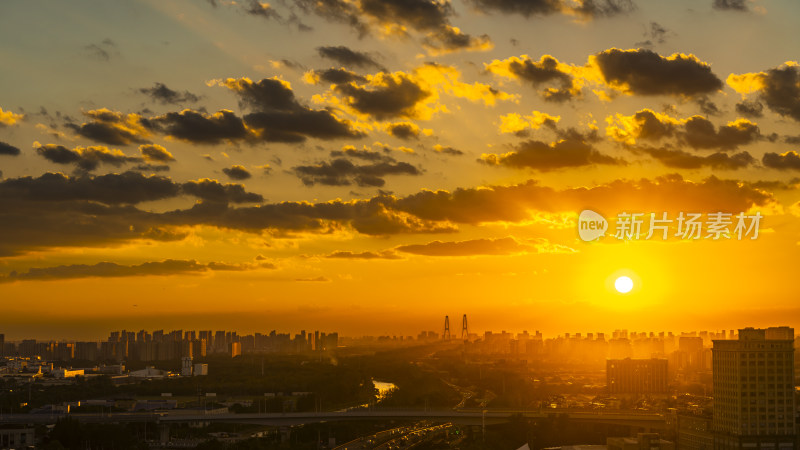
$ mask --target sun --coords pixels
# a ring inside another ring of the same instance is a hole
[[[630,277],[626,276],[620,276],[615,280],[614,285],[615,289],[620,293],[625,294],[629,292],[633,289],[633,285],[634,285],[633,281]]]

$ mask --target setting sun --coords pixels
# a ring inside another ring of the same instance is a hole
[[[616,279],[614,285],[616,290],[620,293],[625,294],[631,291],[633,287],[633,281],[630,277],[626,276],[621,276]]]

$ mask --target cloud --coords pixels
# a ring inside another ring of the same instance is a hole
[[[199,101],[200,97],[188,91],[180,92],[172,90],[162,83],[156,82],[154,86],[149,88],[141,88],[137,91],[148,96],[154,101],[156,101],[162,104],[175,104],[194,103]]]
[[[546,101],[561,102],[580,96],[582,83],[579,73],[573,66],[561,63],[555,58],[549,55],[542,55],[538,61],[531,60],[526,54],[519,57],[513,57],[503,60],[496,60],[484,65],[487,71],[503,77],[527,82],[535,88],[542,88],[538,92]]]
[[[562,189],[545,186],[534,181],[508,186],[487,186],[437,191],[423,190],[410,195],[398,196],[383,192],[366,199],[318,201],[288,201],[250,205],[233,205],[260,200],[260,195],[243,193],[243,188],[221,188],[218,182],[176,183],[166,177],[127,172],[120,174],[69,176],[61,174],[46,174],[38,178],[24,177],[0,180],[0,256],[15,255],[37,250],[67,247],[110,247],[142,241],[172,241],[185,239],[190,229],[199,226],[220,228],[264,235],[326,234],[344,230],[372,236],[431,233],[455,233],[461,224],[502,223],[520,223],[530,220],[539,213],[573,213],[588,208],[607,214],[628,210],[667,211],[708,211],[739,212],[777,202],[772,195],[750,182],[712,177],[695,181],[672,175],[653,179],[621,180]],[[150,201],[175,198],[182,195],[192,195],[202,200],[189,207],[170,210],[147,210]],[[378,173],[385,173],[376,162],[360,166],[350,163],[359,168],[333,172],[333,176],[345,175],[352,184],[365,167],[378,167]]]
[[[516,14],[528,18],[534,16],[545,16],[558,13],[576,16],[588,19],[606,16],[611,16],[628,13],[636,8],[630,0],[579,0],[572,2],[557,0],[469,0],[477,9],[485,13],[498,12],[506,14]]]
[[[459,156],[464,154],[464,152],[458,149],[451,147],[447,146],[443,146],[439,144],[435,144],[437,145],[434,145],[434,150],[438,153]]]
[[[661,114],[648,109],[643,109],[630,116],[618,114],[615,117],[609,116],[606,120],[609,125],[606,129],[606,134],[615,140],[621,142],[625,142],[629,144],[635,144],[637,139],[653,141],[657,141],[663,138],[674,136],[677,130],[684,122],[678,119],[675,119],[665,114]]]
[[[2,141],[0,141],[0,155],[18,156],[21,152],[20,149],[12,145]]]
[[[266,3],[255,0],[248,0],[242,3],[242,7],[247,14],[260,17],[267,19],[273,19],[282,20],[281,16],[273,9],[269,3]]]
[[[763,116],[763,105],[757,101],[752,101],[744,100],[736,104],[735,108],[737,113],[748,117],[759,118]]]
[[[71,150],[61,145],[49,144],[41,146],[37,142],[35,144],[37,154],[54,163],[59,164],[74,164],[83,171],[93,171],[101,164],[106,164],[118,167],[128,163],[142,162],[142,158],[127,156],[122,151],[101,146],[78,147]]]
[[[317,47],[318,54],[324,58],[330,59],[344,66],[364,68],[375,68],[384,72],[385,70],[382,65],[375,60],[370,54],[363,52],[355,51],[345,46],[325,46]]]
[[[733,170],[744,168],[752,165],[757,161],[747,152],[742,152],[732,155],[722,152],[717,152],[713,154],[705,156],[700,156],[676,149],[649,147],[637,147],[635,151],[646,153],[659,161],[663,164],[668,167],[684,169],[697,169],[705,167],[709,167],[714,169]]]
[[[16,124],[24,118],[24,114],[17,114],[10,111],[4,111],[0,106],[0,128],[6,127],[8,126],[12,126]]]
[[[664,44],[669,36],[676,34],[668,30],[660,24],[654,21],[651,21],[642,36],[648,40],[642,42],[638,42],[634,45],[641,47],[652,47],[655,43],[660,44]]]
[[[713,211],[736,212],[746,211],[753,206],[762,206],[775,201],[773,197],[748,183],[735,180],[723,180],[712,176],[701,181],[689,181],[677,174],[652,179],[630,180],[619,180],[590,187],[578,187],[559,190],[540,185],[535,181],[509,186],[491,186],[457,189],[451,192],[442,190],[436,191],[425,190],[405,197],[394,199],[388,205],[395,209],[409,213],[423,220],[468,224],[477,224],[491,222],[518,222],[530,219],[532,211],[551,212],[577,212],[587,208],[608,214],[624,211],[638,210],[649,211]]]
[[[184,108],[181,112],[171,112],[149,119],[148,123],[151,128],[172,137],[196,144],[218,144],[224,142],[234,142],[255,138],[246,128],[242,119],[229,110],[221,110],[213,114],[209,114]]]
[[[400,71],[389,73],[380,72],[373,75],[367,75],[365,83],[352,82],[344,85],[334,85],[323,99],[336,106],[346,106],[350,113],[380,120],[399,118],[407,118],[429,120],[436,112],[447,111],[447,107],[439,103],[443,95],[466,99],[473,102],[481,102],[485,105],[492,106],[498,101],[516,101],[518,97],[499,90],[487,84],[476,82],[471,84],[460,81],[461,72],[454,67],[427,62],[408,73]]]
[[[388,74],[381,72],[371,79],[369,85],[348,84],[335,86],[334,91],[345,96],[345,101],[358,112],[370,115],[378,119],[382,119],[398,117],[417,117],[421,115],[417,110],[417,105],[427,98],[431,96],[431,92],[425,89],[411,77],[401,72],[393,74]]]
[[[223,184],[216,180],[204,178],[199,180],[186,182],[181,185],[181,189],[183,193],[194,196],[203,200],[227,203],[260,203],[265,200],[261,195],[245,191],[244,185],[238,184]]]
[[[89,57],[97,60],[106,62],[110,61],[112,55],[118,55],[117,46],[111,39],[107,38],[97,44],[90,44],[85,46],[84,49]]]
[[[352,82],[365,82],[366,78],[356,73],[343,68],[331,68],[324,70],[313,70],[305,73],[303,79],[310,84],[319,84],[321,81],[329,84],[344,84]]]
[[[340,150],[334,150],[329,153],[333,157],[349,157],[369,161],[382,161],[393,162],[396,160],[384,152],[383,153],[371,150],[365,147],[361,151],[353,146],[345,146]]]
[[[706,119],[699,116],[693,116],[687,120],[684,126],[685,131],[683,136],[688,144],[697,149],[712,149],[717,148],[729,150],[755,141],[761,136],[759,128],[756,124],[746,119],[738,119],[725,125],[721,126],[716,130],[711,122]]]
[[[170,162],[175,161],[174,156],[161,145],[152,144],[139,145],[139,149],[143,159],[149,162]]]
[[[800,155],[794,151],[790,151],[780,154],[772,152],[765,153],[762,159],[764,166],[780,170],[800,170]]]
[[[521,241],[511,237],[496,239],[480,239],[450,242],[435,241],[425,244],[400,246],[395,249],[401,252],[429,256],[453,256],[504,255],[530,253],[575,253],[574,249],[561,245],[553,244],[542,238]]]
[[[745,12],[750,11],[746,3],[746,0],[713,0],[712,7],[717,10],[729,10]]]
[[[324,276],[317,276],[319,277],[309,278],[299,278],[295,279],[295,281],[300,282],[328,282],[332,281],[328,278]]]
[[[717,127],[709,120],[701,116],[697,115],[684,119],[677,119],[665,114],[657,113],[649,109],[644,109],[630,116],[617,114],[606,119],[607,123],[606,134],[616,141],[631,145],[636,144],[637,140],[642,140],[655,142],[665,138],[678,137],[687,145],[695,149],[715,149],[730,150],[756,141],[762,137],[758,125],[746,119],[742,118]]]
[[[364,259],[368,260],[377,259],[382,259],[395,260],[402,258],[392,251],[374,252],[367,251],[363,252],[337,251],[325,256],[326,258],[335,259]]]
[[[222,171],[230,178],[236,180],[244,180],[252,177],[251,173],[247,169],[240,165],[235,165],[229,168],[223,168]]]
[[[298,177],[308,186],[319,184],[334,186],[341,186],[355,184],[364,187],[381,187],[385,185],[384,177],[388,175],[421,175],[421,171],[414,166],[404,162],[391,162],[385,161],[362,165],[357,165],[346,159],[338,158],[329,162],[325,161],[314,165],[298,166],[293,168]]]
[[[41,281],[92,278],[111,278],[149,276],[161,276],[194,274],[212,271],[237,271],[246,270],[251,267],[244,265],[236,265],[212,262],[207,264],[200,263],[194,260],[180,260],[169,259],[161,261],[141,263],[137,265],[122,265],[111,262],[102,262],[90,265],[84,264],[77,264],[38,268],[31,268],[24,272],[12,272],[6,275],[0,275],[0,283],[37,280]]]
[[[498,129],[502,133],[509,133],[520,134],[530,130],[535,130],[545,126],[555,129],[556,125],[560,119],[560,116],[552,116],[548,114],[537,111],[532,111],[531,115],[527,115],[523,116],[517,113],[510,113],[500,117],[501,122]]]
[[[583,141],[571,140],[562,140],[549,144],[540,141],[528,140],[518,145],[515,150],[504,154],[482,154],[480,161],[490,165],[502,165],[515,168],[531,168],[543,171],[547,171],[570,167],[577,167],[600,164],[622,165],[624,161],[610,157],[599,152]]]
[[[666,58],[650,50],[642,49],[621,50],[616,48],[611,48],[590,57],[590,62],[597,67],[607,86],[624,93],[644,96],[663,95],[694,97],[715,92],[723,87],[722,81],[711,71],[711,67],[692,54],[676,53]]]
[[[254,112],[244,116],[244,120],[260,140],[275,142],[303,142],[308,136],[324,140],[363,137],[362,133],[353,129],[350,121],[338,119],[328,110],[314,110],[301,105],[296,99],[289,83],[278,79],[263,79],[258,82],[254,82],[247,78],[234,79],[230,78],[224,80],[214,80],[213,83],[223,86],[235,92],[239,97],[243,105],[251,108]]]
[[[419,126],[413,123],[409,122],[399,122],[387,125],[387,130],[389,134],[400,139],[407,140],[413,139],[417,139],[422,131]]]
[[[727,84],[740,94],[756,93],[759,100],[765,104],[772,111],[782,116],[791,118],[800,122],[800,65],[793,61],[788,61],[781,66],[764,72],[752,73],[747,73],[739,75],[731,74],[727,79]]]
[[[431,55],[439,55],[446,54],[462,50],[473,51],[487,51],[495,47],[489,36],[485,34],[480,36],[473,36],[464,33],[457,27],[445,25],[435,31],[429,32],[421,42]]]
[[[97,142],[113,145],[129,145],[133,143],[146,143],[150,132],[139,114],[125,114],[107,109],[103,109],[91,110],[83,114],[92,120],[79,126],[68,122],[66,126],[76,131],[79,135]]]
[[[430,0],[326,0],[322,1],[306,0],[299,0],[298,4],[307,12],[312,12],[326,19],[349,24],[362,37],[372,33],[384,36],[407,38],[411,30],[423,35],[422,44],[432,54],[440,54],[460,50],[487,50],[492,47],[490,39],[487,35],[475,37],[463,32],[451,24],[450,19],[455,13],[450,1]]]

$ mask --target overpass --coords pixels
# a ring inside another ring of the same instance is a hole
[[[95,423],[156,422],[162,424],[202,423],[233,423],[275,426],[286,426],[335,421],[404,420],[428,420],[438,422],[450,422],[462,425],[494,424],[506,422],[514,416],[520,416],[530,419],[542,419],[564,417],[574,421],[638,427],[647,430],[660,430],[666,428],[664,414],[639,411],[595,411],[563,409],[520,410],[514,409],[404,410],[365,409],[343,411],[272,413],[249,413],[243,414],[225,413],[217,414],[183,413],[179,410],[160,412],[135,413],[131,412],[95,414],[5,414],[0,417],[0,424],[46,424],[53,423],[62,417],[69,416],[82,422]]]

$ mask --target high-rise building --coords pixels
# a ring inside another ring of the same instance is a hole
[[[667,360],[654,358],[650,359],[627,359],[607,359],[607,388],[609,394],[666,394],[668,387]]]
[[[794,329],[787,327],[773,327],[765,329],[748,328],[739,330],[738,340],[713,340],[713,388],[714,392],[713,425],[715,450],[746,449],[794,450],[796,435],[794,419]]]

